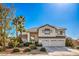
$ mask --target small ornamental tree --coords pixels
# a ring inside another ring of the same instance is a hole
[[[67,38],[66,41],[65,45],[68,47],[74,47],[72,38]]]

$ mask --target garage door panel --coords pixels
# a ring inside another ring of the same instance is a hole
[[[50,40],[45,40],[42,42],[43,46],[50,46]]]
[[[64,44],[64,39],[63,41],[59,40],[54,40],[56,41],[50,41],[50,46],[64,46],[65,42]]]
[[[43,47],[44,46],[49,46],[49,40],[42,40]]]
[[[56,40],[52,38],[47,38],[49,39],[45,38],[40,38],[42,39],[38,39],[42,41],[40,42],[44,45],[42,46],[65,46],[65,42],[63,38],[63,40],[56,39]]]

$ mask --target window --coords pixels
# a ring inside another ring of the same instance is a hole
[[[60,31],[60,35],[63,35],[63,31]]]
[[[47,29],[43,30],[43,33],[46,34],[50,34],[51,32],[51,30],[50,29]]]
[[[0,27],[2,24],[2,22],[0,22]]]

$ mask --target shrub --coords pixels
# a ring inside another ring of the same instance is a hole
[[[25,52],[30,52],[32,50],[30,48],[26,48],[22,51]]]
[[[28,47],[29,45],[29,43],[27,42],[23,44],[25,45],[24,46]]]
[[[0,48],[0,52],[4,51],[3,50],[3,48]]]
[[[19,37],[18,42],[23,43],[22,39],[20,38],[22,37]]]
[[[32,42],[28,42],[30,44],[34,44]]]
[[[46,52],[46,50],[43,46],[40,50],[40,51],[45,52]]]
[[[2,43],[0,41],[0,46],[2,46]]]
[[[28,46],[32,49],[36,49],[38,48],[34,45],[33,45]]]
[[[28,47],[30,45],[34,43],[30,42],[27,42],[23,44],[25,45],[24,46]]]
[[[38,42],[35,42],[36,47],[38,44]]]
[[[7,49],[8,48],[13,48],[13,44],[14,43],[10,42],[9,41]]]
[[[40,47],[42,46],[43,45],[37,42],[35,42],[35,45],[39,47]]]
[[[65,46],[66,45],[68,47],[72,47],[73,49],[74,46],[72,38],[66,38]]]
[[[19,52],[21,51],[17,48],[14,48],[12,52],[12,53]]]
[[[79,46],[77,46],[76,49],[79,49]]]
[[[19,47],[18,46],[20,43],[16,38],[13,43],[14,48],[15,47]]]
[[[41,47],[42,47],[42,44],[39,44],[36,46]]]
[[[24,45],[22,43],[17,46],[19,47],[23,47]]]

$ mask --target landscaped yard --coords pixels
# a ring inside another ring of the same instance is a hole
[[[15,10],[16,12],[16,10],[13,5],[12,3],[11,7],[9,7],[6,5],[0,4],[0,55],[6,55],[4,56],[11,55],[45,55],[60,56],[70,56],[74,55],[79,56],[79,40],[77,41],[76,39],[76,41],[71,38],[67,37],[69,38],[66,38],[65,33],[65,28],[57,27],[52,26],[47,24],[43,26],[36,28],[32,28],[31,31],[26,28],[27,26],[24,25],[27,24],[27,19],[24,17],[27,17],[22,15],[16,16]],[[68,46],[66,47],[56,47],[57,46]],[[52,46],[50,47],[43,47],[45,46]],[[39,32],[42,33],[38,35]],[[55,32],[56,34],[56,35],[54,38]],[[44,36],[42,35],[43,33],[44,35]],[[20,10],[22,9],[17,9]],[[17,12],[19,13],[18,10]],[[45,29],[42,28],[44,27]],[[33,30],[36,29],[35,31]],[[55,47],[51,47],[54,46],[55,46]],[[70,47],[72,48],[67,48]],[[38,29],[39,31],[37,31]],[[75,48],[76,46],[76,50]],[[56,31],[55,30],[56,28]],[[55,44],[52,44],[53,43]],[[59,44],[56,44],[57,43]]]
[[[23,44],[24,43],[19,43],[19,45],[17,44],[14,45],[14,43],[10,42],[4,51],[2,47],[0,47],[0,55],[36,55],[40,54],[43,55],[47,55],[47,51],[46,48],[43,47],[42,44],[38,44],[38,42],[33,43],[31,42],[27,42]]]
[[[23,52],[25,48],[26,49],[27,48],[25,47],[21,48],[17,48],[21,51],[19,52],[12,53],[13,48],[11,49],[6,49],[5,51],[1,52],[0,51],[0,55],[5,56],[9,55],[13,56],[11,55],[16,56],[18,55],[19,56],[34,55],[45,55],[52,56],[50,55],[55,56],[79,56],[79,50],[66,47],[45,47],[47,51],[47,52],[40,51],[39,48],[37,49],[32,50],[28,52]]]
[[[47,55],[47,52],[43,52],[38,49],[35,49],[27,52],[23,52],[26,47],[22,47],[24,48],[17,48],[21,51],[19,52],[12,53],[13,48],[11,49],[7,49],[4,51],[0,52],[0,55],[5,55],[3,56],[10,55],[39,55],[37,54],[43,55]]]

